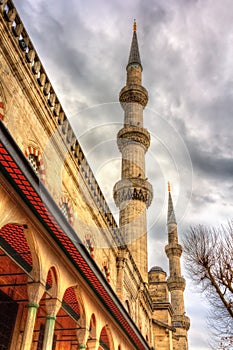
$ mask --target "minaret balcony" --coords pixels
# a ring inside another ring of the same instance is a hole
[[[146,89],[142,86],[137,84],[132,84],[130,85],[126,85],[120,92],[119,96],[119,100],[121,104],[123,109],[124,109],[124,104],[126,103],[130,103],[132,102],[141,104],[143,107],[143,108],[147,105],[148,99],[148,93]]]
[[[182,246],[180,244],[176,243],[171,243],[165,246],[165,251],[168,258],[173,257],[173,256],[180,257],[182,253]]]
[[[178,290],[184,291],[185,289],[185,287],[186,283],[184,278],[180,276],[172,276],[168,278],[167,282],[169,291]]]
[[[114,199],[117,206],[119,208],[120,204],[126,201],[133,200],[138,200],[143,202],[146,204],[147,208],[149,207],[152,201],[153,195],[153,191],[152,186],[146,179],[138,178],[132,178],[128,179],[123,179],[117,182],[114,187]]]
[[[134,142],[135,143],[141,144],[145,149],[146,152],[150,145],[150,135],[147,129],[132,125],[128,125],[119,130],[117,137],[117,141],[120,152],[127,144]]]

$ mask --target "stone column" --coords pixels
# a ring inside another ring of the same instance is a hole
[[[39,306],[39,302],[44,292],[44,286],[39,282],[37,283],[29,283],[28,286],[28,298],[29,296],[28,311],[27,316],[23,337],[21,348],[21,350],[30,350],[31,348],[32,341],[35,322],[36,318],[37,310]]]
[[[56,318],[56,316],[61,306],[61,302],[57,299],[54,298],[46,300],[46,306],[47,314],[46,321],[44,338],[43,345],[43,350],[52,350],[53,340],[54,334],[54,330]]]
[[[79,349],[86,349],[87,340],[89,335],[89,329],[88,329],[84,327],[77,329],[78,348]]]

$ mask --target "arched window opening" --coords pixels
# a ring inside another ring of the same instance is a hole
[[[93,240],[91,236],[90,235],[86,235],[85,238],[85,246],[88,251],[93,259],[94,259],[94,249]]]
[[[90,328],[89,326],[90,333],[90,337],[91,339],[95,339],[96,337],[96,319],[94,314],[92,314],[90,321]]]
[[[62,213],[66,219],[69,223],[71,226],[73,223],[73,210],[70,198],[65,196],[64,196],[60,199],[59,204],[59,206],[61,210]]]
[[[99,350],[110,350],[110,345],[108,335],[106,329],[106,327],[103,327],[102,331],[101,331],[99,343],[100,347],[99,345]]]
[[[36,174],[39,176],[39,170],[40,164],[38,160],[38,157],[32,154],[29,154],[28,158],[29,162],[31,165]]]
[[[61,206],[61,210],[66,219],[69,221],[69,211],[68,204],[63,202]]]
[[[129,301],[127,300],[125,300],[125,307],[127,311],[129,314],[130,315],[131,315],[131,311]]]
[[[40,151],[36,148],[31,146],[27,148],[25,152],[25,156],[26,156],[31,166],[38,177],[40,177],[40,179],[43,183],[45,180],[45,171]]]
[[[110,271],[109,266],[106,260],[105,262],[104,260],[103,265],[102,271],[108,283],[110,283]]]

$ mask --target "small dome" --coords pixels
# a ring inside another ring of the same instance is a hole
[[[157,266],[155,266],[151,268],[149,272],[149,273],[154,271],[157,272],[164,272],[164,271],[161,267]]]

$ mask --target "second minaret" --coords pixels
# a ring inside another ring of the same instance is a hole
[[[149,133],[143,126],[143,111],[148,101],[148,94],[146,89],[141,85],[142,67],[139,52],[136,30],[136,23],[134,23],[132,40],[128,64],[126,68],[127,74],[126,86],[121,90],[119,98],[122,107],[124,111],[124,127],[118,132],[117,141],[119,149],[122,154],[122,166],[121,179],[114,187],[114,200],[120,211],[119,225],[126,244],[131,252],[132,255],[144,281],[147,282],[148,278],[147,233],[146,210],[150,205],[152,200],[152,187],[145,177],[145,154],[150,144],[150,137]]]
[[[181,274],[181,267],[180,260],[182,252],[182,246],[178,242],[178,237],[177,226],[171,193],[170,188],[170,184],[168,184],[168,213],[167,217],[168,237],[168,243],[165,248],[166,254],[169,260],[169,265],[170,275],[167,282],[169,290],[171,294],[171,304],[173,309],[172,322],[173,325],[176,329],[176,335],[179,340],[179,349],[188,350],[188,343],[187,332],[190,326],[190,322],[189,318],[185,314],[184,296],[185,284],[185,280]]]

